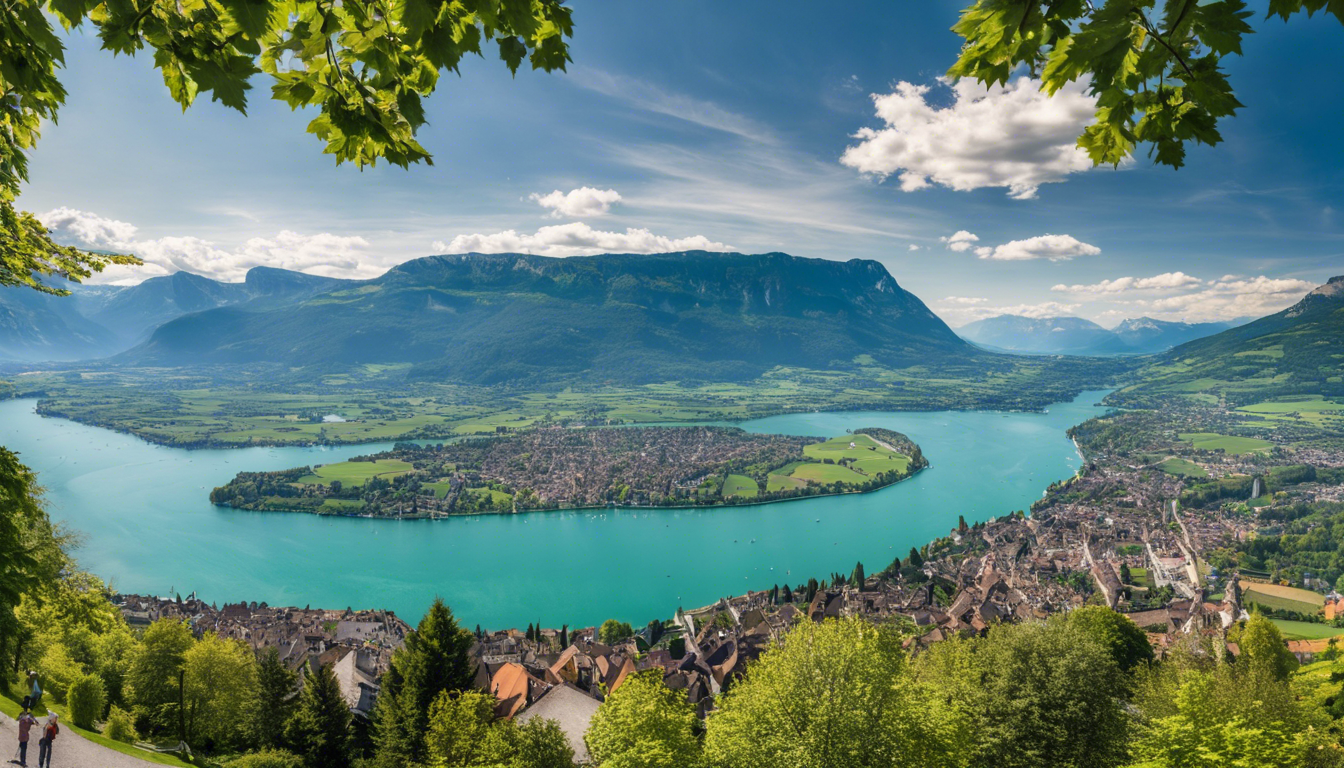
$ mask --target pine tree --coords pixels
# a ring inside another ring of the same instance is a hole
[[[567,648],[570,644],[568,635],[567,624],[561,626],[562,628],[560,634],[559,643],[562,649]]]
[[[468,655],[472,640],[471,633],[459,627],[451,610],[437,597],[416,630],[408,635],[402,647],[394,654],[389,672],[385,676],[374,713],[376,759],[377,765],[398,768],[408,763],[424,761],[428,711],[431,703],[441,692],[468,690],[474,681],[473,668]]]
[[[959,515],[958,531],[963,534],[967,532],[968,528],[967,524],[963,515]]]
[[[782,599],[784,603],[794,603],[794,597],[793,592],[789,585],[786,583],[783,588]]]
[[[286,726],[286,740],[291,749],[302,758],[304,768],[347,768],[351,765],[350,734],[351,714],[334,675],[331,665],[314,667],[311,663],[306,670],[304,689],[300,697],[297,710]]]
[[[924,562],[924,560],[919,551],[914,547],[912,547],[907,561],[910,566],[916,568],[921,568]]]
[[[534,630],[533,626],[530,622],[527,627],[525,635],[527,640],[534,641]]]
[[[254,744],[260,748],[276,748],[282,745],[284,734],[284,725],[290,718],[294,702],[287,700],[297,684],[297,675],[286,668],[279,656],[278,649],[272,645],[262,657],[257,669],[258,690],[252,714],[251,736]]]
[[[863,589],[866,578],[864,568],[861,562],[857,562],[852,577],[852,584],[860,590]]]

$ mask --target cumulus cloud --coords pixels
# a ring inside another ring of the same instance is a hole
[[[964,252],[970,249],[974,243],[979,241],[979,237],[965,230],[960,230],[953,234],[953,235],[939,238],[940,242],[945,243],[948,249],[957,252]]]
[[[1257,317],[1275,313],[1297,302],[1308,292],[1316,287],[1316,283],[1295,279],[1271,278],[1263,276],[1241,279],[1228,276],[1208,283],[1202,290],[1136,303],[1149,309],[1151,314],[1178,316],[1189,322],[1205,322],[1230,320],[1242,317]]]
[[[907,250],[911,252],[921,250],[921,246],[914,244],[909,244]]]
[[[307,234],[284,230],[269,238],[254,237],[235,247],[223,247],[214,242],[193,236],[172,236],[153,239],[138,238],[136,225],[69,208],[58,208],[38,216],[56,241],[86,248],[133,254],[146,263],[139,267],[109,267],[89,281],[96,283],[131,283],[184,270],[225,281],[240,281],[249,269],[256,266],[267,266],[338,277],[371,277],[383,271],[369,251],[369,242],[361,237],[336,235],[327,233]]]
[[[575,218],[599,216],[607,214],[613,205],[621,201],[621,195],[614,189],[601,190],[584,186],[565,193],[557,189],[548,194],[532,193],[529,198],[550,211],[551,218],[560,218],[564,217]]]
[[[458,235],[450,241],[434,241],[433,248],[438,253],[525,253],[548,256],[592,255],[598,253],[652,253],[694,250],[719,251],[733,251],[733,246],[711,240],[701,235],[681,238],[673,238],[654,234],[649,229],[627,228],[624,233],[596,230],[581,221],[544,227],[532,235],[511,230],[490,234],[476,234]]]
[[[1030,304],[996,305],[989,303],[986,298],[949,296],[932,304],[934,311],[953,327],[959,327],[978,320],[1001,315],[1017,315],[1034,318],[1041,318],[1073,315],[1080,309],[1080,305],[1075,303],[1045,302]]]
[[[963,192],[988,187],[1004,187],[1013,199],[1034,198],[1041,184],[1064,181],[1068,175],[1094,167],[1086,152],[1075,145],[1079,134],[1093,119],[1096,103],[1082,82],[1069,83],[1052,97],[1039,91],[1040,81],[1023,76],[1010,84],[985,87],[971,79],[962,79],[949,86],[955,98],[951,106],[939,108],[927,100],[931,87],[899,81],[892,93],[872,95],[877,115],[886,127],[861,129],[852,136],[859,142],[847,148],[841,158],[842,164],[883,179],[897,174],[902,191],[910,192],[939,185]]]
[[[1011,241],[993,248],[979,247],[974,250],[981,259],[1009,261],[1044,259],[1052,261],[1069,260],[1078,256],[1088,256],[1101,254],[1101,249],[1093,245],[1080,241],[1069,235],[1059,235],[1048,234],[1021,240]]]
[[[1169,292],[1178,291],[1203,284],[1202,280],[1178,271],[1165,273],[1146,278],[1124,277],[1108,280],[1103,280],[1097,283],[1068,285],[1058,284],[1052,287],[1051,291],[1082,295],[1100,296],[1136,292]]]

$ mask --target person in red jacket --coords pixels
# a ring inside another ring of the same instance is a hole
[[[24,710],[21,714],[17,721],[19,746],[18,759],[19,764],[22,768],[26,768],[26,753],[30,737],[30,731],[33,726],[39,724],[29,711]]]
[[[38,768],[51,768],[53,742],[59,733],[58,718],[56,713],[52,712],[43,728],[41,737],[39,741],[39,753]]]

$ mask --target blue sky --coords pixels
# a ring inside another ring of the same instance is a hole
[[[269,83],[258,77],[247,118],[203,100],[184,113],[169,98],[148,56],[111,58],[84,32],[71,35],[64,79],[70,99],[31,158],[32,179],[20,201],[69,242],[134,250],[152,263],[137,271],[108,275],[121,282],[183,268],[234,281],[259,263],[343,276],[371,276],[402,260],[450,250],[521,249],[554,254],[701,247],[843,259],[874,258],[954,325],[1002,312],[1084,315],[1108,325],[1128,315],[1211,320],[1276,311],[1344,267],[1344,145],[1338,125],[1344,82],[1302,74],[1335,71],[1344,27],[1328,17],[1263,22],[1228,68],[1245,110],[1224,124],[1222,146],[1193,149],[1183,170],[1154,167],[1143,157],[1121,170],[1082,170],[1067,144],[1089,107],[1081,91],[1046,101],[1027,86],[987,95],[966,83],[954,90],[936,80],[956,57],[958,2],[844,4],[842,12],[803,2],[573,2],[576,30],[569,73],[509,73],[495,60],[474,60],[441,81],[419,139],[436,156],[433,168],[339,168],[304,129],[309,117],[268,99]]]

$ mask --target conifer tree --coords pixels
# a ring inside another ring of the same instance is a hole
[[[861,562],[857,562],[851,579],[854,586],[862,591],[866,578],[864,568]]]
[[[916,568],[921,568],[925,561],[916,547],[912,547],[908,556],[907,561],[910,566]]]
[[[567,624],[563,625],[560,633],[559,642],[562,649],[569,647],[569,639],[567,627]]]
[[[785,603],[793,603],[794,601],[793,591],[787,583],[784,585],[782,598]]]
[[[299,699],[298,709],[286,727],[286,740],[293,751],[301,757],[304,768],[347,768],[351,765],[350,734],[351,714],[337,682],[331,665],[317,666],[310,664],[306,670],[304,690]]]
[[[251,730],[252,742],[261,749],[281,747],[285,736],[284,725],[290,718],[294,703],[288,699],[297,682],[297,675],[286,668],[280,658],[278,650],[272,645],[262,657],[257,669],[258,686]]]

